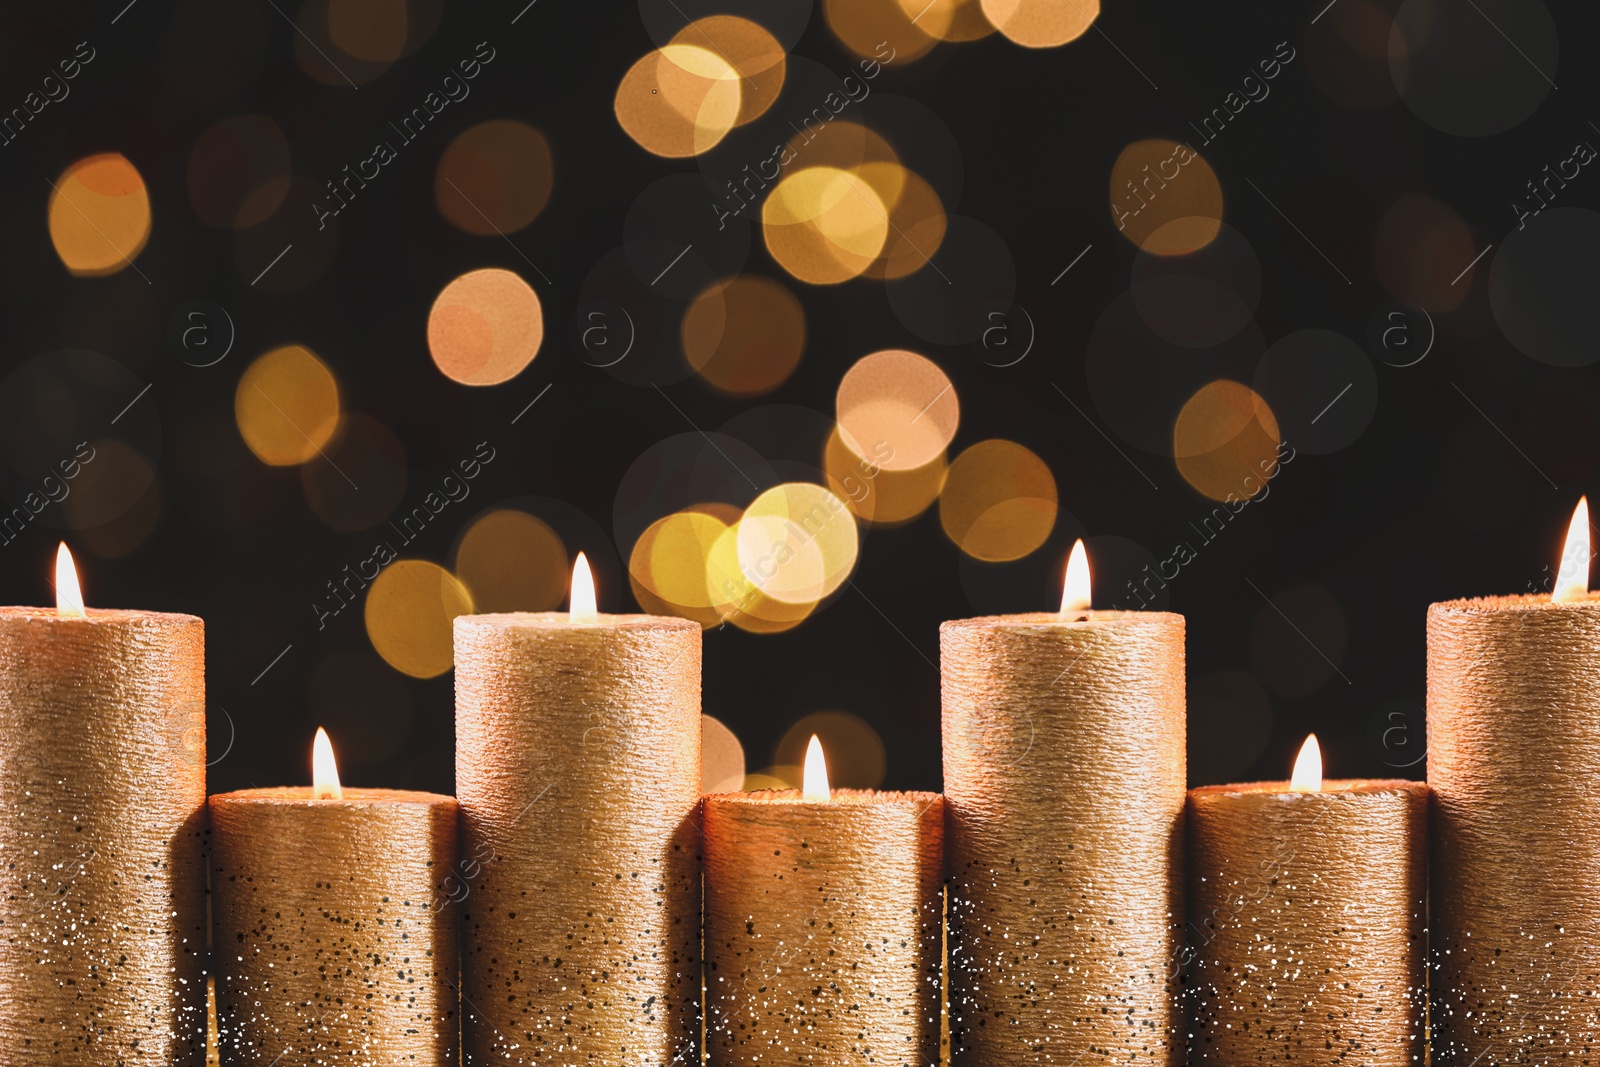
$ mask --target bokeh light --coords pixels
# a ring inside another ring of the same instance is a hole
[[[336,435],[323,448],[325,462],[305,463],[301,469],[302,485],[312,511],[332,529],[348,532],[371,528],[384,521],[401,501],[407,485],[408,473],[405,451],[398,438],[378,420],[361,413],[349,413],[341,419]]]
[[[703,291],[686,310],[679,331],[685,357],[706,382],[722,392],[744,396],[756,395],[776,389],[794,372],[805,346],[806,328],[803,308],[795,297],[777,281],[757,276],[741,276],[720,281]]]
[[[403,55],[409,20],[406,0],[328,0],[327,21],[329,36],[338,47],[351,56],[371,62],[389,63]]]
[[[835,426],[824,448],[824,469],[830,488],[859,519],[874,526],[890,527],[906,523],[920,515],[934,503],[943,487],[948,468],[945,452],[941,450],[929,464],[907,470],[888,470],[861,457],[848,447]]]
[[[277,467],[302,464],[316,457],[337,431],[342,411],[338,384],[330,368],[310,350],[300,345],[288,345],[269,351],[252,362],[241,377],[235,395],[235,416],[241,437],[260,461]]]
[[[461,384],[479,386],[499,384],[518,375],[536,356],[543,339],[544,327],[541,303],[535,291],[516,273],[496,267],[467,272],[448,283],[435,300],[427,324],[428,346],[434,362],[445,376]]]
[[[981,6],[985,17],[1009,40],[1027,47],[1036,48],[1054,47],[1074,40],[1088,30],[1100,13],[1099,0],[982,0]]]
[[[1205,385],[1186,402],[1177,417],[1173,432],[1173,450],[1178,470],[1190,485],[1210,499],[1221,501],[1249,499],[1260,493],[1277,471],[1277,455],[1280,442],[1278,423],[1268,404],[1249,387],[1224,378]]]
[[[960,405],[949,377],[932,361],[911,351],[892,349],[872,353],[859,359],[842,378],[836,396],[836,415],[842,440],[852,452],[886,470],[905,471],[925,467],[943,453],[954,437],[960,421]]]
[[[737,533],[737,549],[741,569],[766,596],[783,603],[796,605],[814,603],[832,595],[854,570],[859,550],[859,538],[854,518],[842,500],[821,485],[792,481],[762,492],[746,509]]]
[[[711,504],[706,509],[677,512],[666,516],[649,526],[635,544],[629,558],[629,577],[635,596],[645,610],[654,614],[671,614],[698,622],[707,629],[723,621],[708,585],[708,569],[712,548],[738,517],[737,509]]]
[[[928,266],[942,245],[948,224],[943,205],[933,187],[918,174],[892,163],[867,163],[856,171],[879,192],[890,212],[889,224],[891,231],[881,255],[865,272],[867,276],[882,279],[902,278]],[[885,192],[893,189],[892,197]]]
[[[828,27],[847,50],[872,62],[904,64],[923,56],[939,42],[937,36],[920,28],[917,15],[898,0],[823,0],[822,9]]]
[[[1210,165],[1187,145],[1164,139],[1146,139],[1129,144],[1118,156],[1112,168],[1110,180],[1111,218],[1125,237],[1145,251],[1160,255],[1187,255],[1207,245],[1216,236],[1223,216],[1223,197],[1220,183]]]
[[[991,439],[973,444],[952,461],[939,500],[939,518],[946,535],[964,552],[978,559],[995,562],[1019,559],[1041,546],[1053,530],[1058,510],[1057,488],[1053,475],[1042,459],[1021,444],[1001,439]]]
[[[550,147],[542,132],[524,123],[510,120],[492,120],[473,125],[456,137],[441,156],[435,175],[434,198],[441,214],[461,231],[478,236],[513,233],[529,225],[546,205],[552,189],[553,177]]]
[[[477,612],[552,611],[564,602],[571,570],[568,551],[560,535],[543,520],[519,509],[504,508],[491,511],[475,519],[462,535],[455,548],[452,569],[470,593]]]
[[[290,187],[290,153],[283,131],[273,119],[260,115],[238,115],[217,122],[198,137],[189,152],[185,181],[195,216],[208,226],[230,228],[254,226],[266,220],[283,201]]]
[[[819,737],[826,759],[830,784],[836,788],[875,789],[882,784],[886,771],[886,753],[883,740],[871,726],[859,717],[843,711],[824,711],[806,715],[789,727],[775,747],[773,761],[776,766],[803,765],[806,749],[812,736]]]
[[[740,106],[733,125],[742,126],[763,115],[777,98],[784,84],[787,58],[783,46],[769,31],[756,22],[733,15],[714,15],[695,20],[677,32],[669,44],[696,47],[711,51],[735,70],[740,78]]]
[[[923,33],[947,42],[966,42],[980,39],[994,33],[996,28],[984,12],[981,0],[899,0],[902,10]]]
[[[709,715],[702,715],[702,793],[734,792],[742,789],[746,771],[746,757],[742,744],[732,730],[718,719]]]
[[[614,98],[614,112],[624,132],[649,153],[668,158],[687,158],[714,148],[739,121],[743,102],[739,72],[725,59],[707,48],[686,44],[671,44],[643,56],[625,73]]]
[[[474,605],[468,590],[453,574],[436,564],[424,560],[408,559],[394,561],[382,570],[367,590],[364,613],[366,630],[373,647],[386,662],[403,673],[418,678],[433,678],[451,669],[453,662],[453,621],[458,615],[473,613]]]
[[[748,632],[768,634],[779,633],[793,628],[806,619],[816,608],[815,602],[787,603],[767,596],[742,566],[740,548],[742,522],[735,522],[716,539],[708,556],[706,574],[708,593],[719,615],[727,622]]]
[[[48,206],[48,229],[57,255],[70,272],[79,276],[104,276],[130,266],[148,241],[152,222],[150,203],[144,180],[129,160],[117,153],[106,153],[88,157],[70,165],[54,183]]]
[[[884,250],[889,231],[889,214],[875,189],[859,174],[834,167],[806,167],[785,177],[772,189],[762,208],[763,232],[769,253],[784,269],[798,279],[813,284],[837,284],[865,273]]]

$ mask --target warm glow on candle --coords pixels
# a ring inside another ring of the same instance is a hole
[[[320,800],[342,800],[342,790],[330,739],[323,728],[319,727],[315,736],[313,748],[313,798]]]
[[[1062,616],[1090,611],[1091,605],[1091,581],[1088,560],[1082,539],[1076,541],[1070,553],[1064,580],[1060,612]]]
[[[813,734],[810,740],[805,758],[802,796],[805,801],[828,801],[831,795],[825,759],[819,738]]]
[[[569,599],[569,621],[576,623],[590,623],[598,621],[595,586],[590,566],[584,554],[579,552],[575,561]]]
[[[58,616],[85,618],[86,614],[81,589],[73,560],[69,550],[64,542],[59,545],[55,569],[56,607]]]
[[[1291,792],[1321,792],[1323,775],[1322,760],[1319,743],[1313,733],[1307,737],[1301,749],[1294,766],[1289,787]]]
[[[1590,551],[1589,521],[1586,497],[1582,497],[1576,506],[1567,535],[1552,596],[1552,601],[1561,602],[1581,600],[1587,597],[1589,589]]]

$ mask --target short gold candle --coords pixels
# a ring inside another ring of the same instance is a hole
[[[205,1056],[205,750],[204,625],[191,615],[89,609],[85,617],[61,617],[51,609],[0,608],[0,995],[0,1062],[7,1066],[98,1067],[114,1063],[199,1067]]]
[[[327,1064],[434,1067],[458,1062],[457,910],[443,888],[457,855],[457,807],[454,798],[425,792],[344,788],[341,799],[315,799],[311,787],[250,789],[211,797],[217,1027],[222,1065]]]
[[[705,935],[709,1063],[718,1067],[795,1064],[925,1067],[939,1062],[943,804],[938,794],[835,790],[829,800],[805,800],[798,790],[710,795],[705,800]]]
[[[945,795],[949,806],[950,946],[949,1011],[953,1063],[989,1067],[1100,1062],[1182,1063],[1184,1047],[1176,985],[1183,920],[1183,814],[1186,789],[1184,623],[1181,615],[1152,612],[1084,611],[980,618],[945,623],[941,626]]]
[[[463,852],[478,865],[463,885],[463,1047],[468,1064],[695,1064],[700,1044],[700,626],[688,620],[640,615],[594,615],[575,623],[567,613],[509,613],[456,618],[457,793],[462,806]]]
[[[1318,792],[1292,792],[1283,781],[1202,787],[1189,794],[1190,883],[1188,968],[1194,1007],[1190,1063],[1237,1067],[1262,1064],[1349,1062],[1375,1067],[1422,1067],[1426,1041],[1426,860],[1427,786],[1419,782],[1330,780]]]

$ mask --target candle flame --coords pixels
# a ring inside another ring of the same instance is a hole
[[[575,623],[592,623],[598,621],[596,594],[592,571],[584,553],[579,552],[575,561],[569,599],[569,621]]]
[[[1322,758],[1319,744],[1314,734],[1310,734],[1305,741],[1294,765],[1289,788],[1293,792],[1321,792],[1323,776]]]
[[[63,541],[58,548],[55,569],[56,608],[57,616],[85,618],[86,612],[80,585],[73,559],[66,545]]]
[[[802,798],[809,801],[829,801],[831,795],[825,758],[819,738],[813,734],[808,745],[804,767]]]
[[[319,726],[315,736],[313,747],[313,798],[320,800],[328,799],[335,800],[342,800],[342,790],[331,742],[325,730]]]
[[[1091,578],[1084,542],[1080,539],[1075,542],[1070,554],[1065,574],[1060,611],[1061,616],[1089,611],[1091,607]]]
[[[1590,543],[1588,509],[1586,497],[1581,497],[1575,509],[1566,538],[1552,597],[1553,602],[1566,602],[1586,599],[1589,591]]]

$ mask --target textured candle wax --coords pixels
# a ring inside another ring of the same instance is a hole
[[[1541,1062],[1561,1056],[1578,1063],[1600,1058],[1600,764],[1600,595],[1563,603],[1538,595],[1434,603],[1428,613],[1428,780],[1434,791],[1432,917],[1434,1051],[1439,1063]]]
[[[1347,1062],[1377,1067],[1422,1067],[1426,1035],[1426,860],[1427,788],[1422,782],[1390,781],[1328,781],[1321,792],[1288,792],[1283,782],[1204,787],[1190,793],[1188,832],[1191,849],[1188,950],[1194,1023],[1190,1063],[1238,1067],[1260,1064]]]
[[[0,608],[0,1011],[0,1064],[69,1067],[129,1064],[199,1067],[205,1055],[204,627],[201,619],[185,615],[90,609],[87,618],[62,618],[49,609]]]
[[[836,790],[828,801],[802,800],[798,790],[709,795],[705,800],[705,928],[709,1062],[718,1067],[753,1067],[758,1064],[895,1065],[922,1067],[939,1062],[943,801],[937,794]]]
[[[457,910],[445,886],[456,859],[457,807],[453,798],[427,792],[345,788],[341,799],[313,799],[312,788],[250,789],[210,798],[219,1040],[222,1064],[339,1064],[354,1067],[436,1067],[458,1061]]]
[[[463,887],[463,1048],[467,1063],[641,1064],[696,1063],[700,1041],[700,627],[684,619],[605,615],[590,623],[571,623],[565,613],[460,616],[454,621],[457,706],[457,791],[462,807],[463,851],[477,865]]]
[[[1183,920],[1182,820],[1185,798],[1184,620],[1179,615],[1150,612],[1097,612],[993,617],[947,622],[941,627],[945,793],[948,805],[947,867],[950,879],[950,1026],[953,1062],[998,1067],[1083,1061],[1179,1064],[1185,1051],[1176,987]]]

